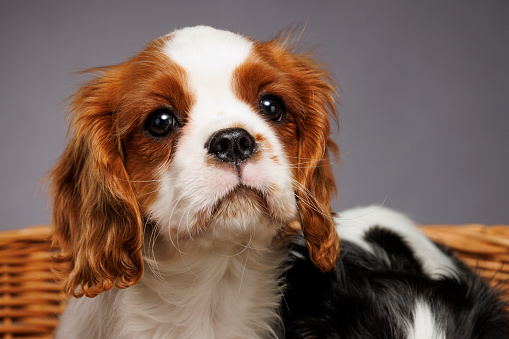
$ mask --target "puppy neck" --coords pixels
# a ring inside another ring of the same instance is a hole
[[[281,299],[281,287],[282,261],[286,258],[283,244],[271,242],[263,244],[236,238],[203,242],[199,239],[186,239],[182,241],[169,243],[161,237],[154,240],[148,237],[144,251],[145,273],[139,284],[124,291],[125,295],[120,306],[125,311],[122,331],[126,333],[140,333],[140,337],[153,337],[160,333],[179,338],[268,338],[277,337],[275,329],[280,328],[280,319],[277,313]]]

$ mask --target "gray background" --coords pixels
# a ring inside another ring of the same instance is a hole
[[[38,181],[52,165],[64,149],[66,128],[64,101],[80,83],[72,72],[88,67],[112,64],[131,56],[147,42],[176,28],[204,23],[261,39],[268,39],[284,27],[297,24],[306,25],[303,41],[309,46],[319,46],[318,57],[330,65],[341,86],[340,133],[336,136],[342,151],[342,164],[335,168],[340,197],[334,204],[336,209],[385,201],[387,206],[402,210],[423,223],[509,223],[509,158],[507,148],[509,144],[509,1],[225,1],[59,1],[10,1],[0,0],[0,229],[17,228],[50,221],[46,193]]]

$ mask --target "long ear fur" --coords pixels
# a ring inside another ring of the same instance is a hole
[[[338,155],[338,149],[335,143],[329,138],[330,132],[330,117],[337,121],[335,98],[335,90],[326,71],[321,68],[311,60],[303,60],[302,67],[307,70],[300,75],[306,77],[308,87],[306,104],[307,108],[298,128],[299,134],[298,168],[297,177],[300,187],[297,188],[298,203],[300,212],[303,231],[311,258],[317,267],[323,271],[335,270],[339,254],[339,240],[332,217],[331,205],[331,198],[336,189],[335,182],[328,153],[330,150],[334,155]]]
[[[335,270],[340,251],[339,240],[332,217],[331,204],[332,195],[336,190],[335,182],[330,163],[329,151],[337,158],[339,152],[337,146],[330,138],[330,120],[338,124],[336,100],[337,96],[336,87],[326,66],[313,59],[309,53],[300,53],[294,49],[300,35],[294,36],[295,30],[290,29],[283,32],[276,40],[281,48],[285,49],[290,55],[290,67],[287,71],[295,76],[294,83],[298,85],[303,104],[302,115],[297,122],[298,136],[298,161],[296,174],[298,183],[296,190],[303,232],[307,243],[311,258],[316,266],[323,271]]]
[[[114,109],[118,102],[116,72],[114,68],[95,69],[99,76],[91,80],[74,94],[69,110],[71,117],[71,137],[66,149],[56,166],[50,174],[51,178],[50,186],[53,197],[53,246],[61,250],[53,258],[55,265],[54,269],[59,277],[65,284],[65,291],[78,297],[85,295],[91,297],[114,287],[125,288],[138,282],[144,272],[141,253],[142,241],[142,222],[139,207],[124,166],[119,134],[117,130]]]

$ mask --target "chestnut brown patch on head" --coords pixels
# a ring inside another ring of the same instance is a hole
[[[259,100],[265,95],[273,95],[283,100],[287,114],[281,122],[270,121],[277,134],[292,166],[296,182],[295,189],[303,232],[313,261],[323,272],[335,269],[339,253],[339,240],[334,226],[330,204],[332,195],[336,188],[329,157],[328,151],[337,152],[337,147],[330,138],[330,118],[337,122],[336,97],[335,85],[326,67],[315,60],[309,53],[299,52],[291,41],[291,35],[283,35],[267,42],[256,42],[248,60],[236,70],[233,83],[237,96],[258,111]]]
[[[120,136],[123,148],[126,168],[131,178],[136,195],[142,207],[142,212],[146,211],[156,196],[157,189],[159,185],[157,171],[170,164],[174,148],[177,144],[181,131],[173,131],[167,136],[159,138],[151,136],[144,128],[146,119],[155,111],[164,109],[172,113],[181,125],[185,125],[188,119],[188,115],[195,100],[187,87],[186,73],[182,68],[160,52],[160,48],[168,38],[163,38],[153,42],[129,63],[126,82],[131,85],[125,90],[125,94],[117,105],[116,112],[118,116]]]
[[[68,146],[52,172],[50,186],[53,197],[53,245],[61,251],[53,257],[56,272],[65,285],[66,292],[78,296],[95,296],[114,287],[125,288],[138,282],[144,272],[141,251],[143,238],[143,213],[150,203],[158,186],[157,173],[161,166],[170,162],[172,149],[178,141],[178,132],[156,139],[144,130],[145,119],[155,110],[165,106],[184,124],[193,101],[192,97],[185,88],[185,73],[162,53],[161,49],[168,37],[163,37],[148,44],[142,52],[122,64],[84,71],[96,75],[74,93],[69,108],[71,122]]]

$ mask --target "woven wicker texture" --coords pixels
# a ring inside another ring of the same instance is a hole
[[[63,312],[67,298],[62,292],[60,286],[55,283],[50,268],[50,260],[48,234],[50,230],[49,226],[39,226],[16,231],[0,232],[0,339],[23,338],[52,338],[52,333],[58,322],[58,315]],[[476,270],[492,284],[497,284],[505,290],[509,287],[509,257],[509,226],[501,226],[465,225],[459,226],[439,225],[421,227],[423,231],[434,240],[453,248],[461,259]]]
[[[505,291],[509,290],[509,226],[501,225],[486,226],[478,224],[471,224],[469,225],[454,226],[448,225],[437,225],[421,227],[425,234],[429,236],[432,240],[445,245],[454,250],[458,257],[484,278],[492,285],[499,285],[498,287]],[[506,297],[509,297],[509,293],[506,293]]]
[[[0,338],[6,339],[15,338],[52,338],[52,333],[58,322],[57,316],[65,310],[65,300],[67,299],[60,286],[55,283],[50,268],[50,258],[48,237],[49,229],[48,225],[15,231],[0,232]]]

